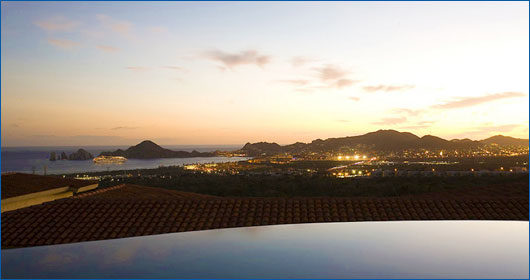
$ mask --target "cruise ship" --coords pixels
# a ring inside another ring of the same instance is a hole
[[[99,156],[93,159],[94,163],[99,164],[120,164],[125,162],[126,160],[127,162],[127,158],[120,156]]]

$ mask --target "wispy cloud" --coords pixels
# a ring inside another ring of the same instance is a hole
[[[396,117],[392,118],[384,118],[379,121],[375,122],[372,122],[372,124],[379,125],[393,125],[403,123],[407,121],[407,118],[405,117]]]
[[[131,36],[133,25],[131,22],[122,20],[118,20],[111,17],[107,15],[101,14],[96,15],[96,17],[103,26],[108,29],[114,32],[123,36],[127,37]]]
[[[405,114],[409,116],[416,116],[424,112],[424,110],[418,109],[399,108],[398,108],[397,108],[390,110],[394,113],[401,114]]]
[[[315,59],[300,56],[296,56],[291,59],[291,61],[290,61],[293,67],[299,67],[305,65],[305,64],[318,61],[319,60]]]
[[[367,86],[363,87],[364,91],[369,92],[373,92],[382,91],[386,92],[399,91],[409,90],[414,88],[416,86],[412,85],[379,85],[377,86]]]
[[[134,72],[143,72],[149,70],[149,68],[148,67],[138,66],[130,66],[125,68]]]
[[[237,66],[246,65],[255,65],[261,67],[265,65],[270,62],[272,56],[260,54],[255,50],[250,50],[242,51],[238,53],[229,53],[221,51],[215,50],[213,51],[208,51],[203,55],[208,59],[222,63],[225,67],[230,69]]]
[[[178,71],[182,71],[185,70],[181,67],[177,66],[161,66],[161,68],[171,70]]]
[[[135,127],[121,126],[117,126],[119,127],[114,127],[110,129],[113,130],[132,130],[137,129],[140,127]]]
[[[338,79],[334,84],[330,84],[333,86],[339,88],[347,87],[352,85],[358,82],[350,79]]]
[[[490,102],[502,99],[521,97],[525,96],[525,94],[518,92],[501,92],[503,93],[490,94],[482,96],[476,97],[456,97],[454,101],[450,101],[442,104],[433,105],[432,108],[443,109],[448,109],[468,107],[488,102]]]
[[[310,81],[305,79],[295,79],[291,80],[280,80],[279,82],[290,84],[297,86],[304,86],[308,84],[309,84]]]
[[[72,31],[81,24],[80,23],[79,21],[71,20],[68,19],[63,17],[51,17],[53,18],[48,18],[48,19],[35,22],[35,25],[44,30],[48,32],[58,32],[60,31],[65,32]]]
[[[312,76],[300,79],[279,80],[279,82],[290,84],[297,87],[296,91],[307,92],[318,90],[334,89],[339,89],[351,86],[358,82],[347,76],[351,73],[338,66],[330,64],[327,64],[320,67],[315,67],[311,68],[314,74]],[[296,59],[301,60],[305,60],[305,58],[295,57]]]
[[[319,75],[320,79],[325,82],[331,80],[336,80],[341,79],[349,73],[348,71],[342,69],[337,66],[329,64],[322,67],[316,68],[315,69]]]
[[[68,49],[68,50],[72,49],[81,45],[81,44],[70,40],[64,39],[59,39],[49,38],[51,39],[47,39],[47,42],[52,45],[59,48],[64,49]]]
[[[361,99],[359,97],[355,97],[351,96],[353,97],[349,97],[346,99],[353,101],[358,101]]]
[[[358,82],[351,79],[347,77],[350,72],[332,64],[328,64],[322,67],[314,68],[317,73],[318,78],[326,85],[322,88],[342,88],[350,86]]]
[[[100,50],[107,52],[117,52],[121,50],[120,48],[104,45],[97,45],[96,48],[98,48]]]

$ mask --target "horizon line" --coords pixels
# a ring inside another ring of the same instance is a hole
[[[475,140],[469,137],[448,139],[431,134],[426,134],[422,136],[417,135],[411,132],[405,131],[400,131],[393,129],[379,129],[379,130],[367,132],[363,134],[343,136],[329,137],[324,139],[322,138],[316,138],[311,141],[322,139],[324,140],[338,138],[353,137],[360,136],[380,131],[395,131],[399,133],[409,133],[421,138],[427,136],[433,136],[438,137],[447,141],[468,139],[474,141],[481,141],[492,137],[499,136],[515,138],[515,139],[528,140],[530,141],[530,137],[528,138],[520,138],[507,135],[500,134],[496,134],[485,138]],[[140,141],[136,144],[129,144],[107,145],[85,145],[81,144],[77,145],[44,145],[10,146],[4,146],[0,144],[0,148],[19,148],[58,147],[77,147],[81,146],[88,147],[115,147],[130,146],[134,146],[144,141],[151,141],[157,143],[153,140],[145,139],[143,140],[134,140],[136,141]],[[306,142],[298,141],[290,143],[279,143],[274,141],[270,142],[266,141],[260,141],[254,142],[246,141],[245,143],[239,144],[156,144],[162,146],[190,146],[194,147],[207,146],[243,146],[249,143],[257,143],[262,142],[271,143],[275,143],[279,145],[288,145],[298,143],[303,143],[307,144],[312,142]]]

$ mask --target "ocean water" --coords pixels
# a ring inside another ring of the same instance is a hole
[[[156,168],[160,166],[166,166],[190,164],[194,163],[229,162],[249,159],[242,157],[208,157],[186,158],[146,159],[147,160],[134,159],[130,159],[121,164],[94,164],[92,160],[82,161],[59,160],[55,161],[49,161],[50,152],[56,152],[59,156],[64,150],[68,155],[78,150],[79,147],[62,147],[2,147],[1,154],[1,172],[17,172],[43,174],[46,169],[46,174],[65,174],[100,171],[125,170],[133,169]],[[218,150],[225,151],[230,151],[239,149],[243,145],[220,145],[218,146],[163,146],[166,148],[173,150],[189,151],[196,150],[200,152],[205,152]],[[92,146],[90,147],[81,147],[96,157],[103,151],[113,151],[119,148],[127,150],[128,146]]]

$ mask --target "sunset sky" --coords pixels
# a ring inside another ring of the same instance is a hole
[[[499,134],[528,139],[529,93],[529,2],[219,2],[2,2],[2,53],[1,118],[2,146],[92,145],[131,145],[148,138],[162,145],[179,144],[242,144],[246,142],[267,141],[283,144],[362,134],[380,129],[393,129],[412,132],[420,136],[431,134],[449,139],[458,138],[480,139]]]

